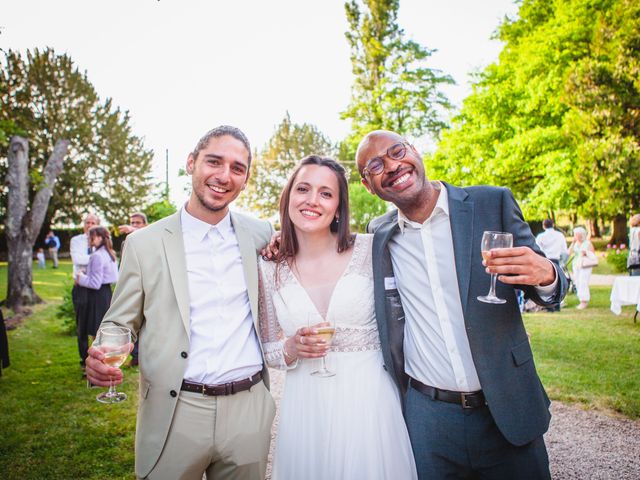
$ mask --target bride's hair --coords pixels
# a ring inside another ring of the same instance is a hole
[[[289,214],[289,202],[292,189],[299,171],[307,165],[315,165],[329,168],[335,174],[339,188],[339,201],[336,216],[330,226],[330,230],[337,234],[337,251],[342,252],[350,248],[353,243],[353,239],[349,227],[349,209],[348,184],[344,167],[333,158],[311,155],[302,159],[290,176],[286,185],[281,194],[279,208],[281,228],[280,244],[276,262],[281,263],[293,258],[296,254],[299,248],[294,226]]]

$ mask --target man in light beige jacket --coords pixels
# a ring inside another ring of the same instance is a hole
[[[269,223],[229,211],[229,205],[246,185],[251,161],[250,146],[244,134],[234,127],[222,126],[208,132],[188,157],[187,171],[192,177],[192,193],[188,202],[179,212],[131,234],[122,258],[120,277],[111,306],[101,325],[126,325],[140,342],[140,396],[136,440],[136,474],[139,478],[160,479],[201,479],[205,471],[208,479],[263,479],[265,474],[271,424],[276,409],[268,389],[268,378],[257,333],[258,307],[257,253],[270,240],[273,230]],[[122,382],[122,372],[101,362],[102,352],[92,347],[87,364],[87,377],[93,384],[108,386],[110,377]]]

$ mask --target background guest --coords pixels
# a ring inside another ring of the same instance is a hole
[[[568,252],[566,239],[562,233],[554,228],[554,224],[552,219],[548,218],[543,221],[543,225],[544,231],[536,237],[536,242],[547,258],[559,265],[564,266],[568,258]],[[546,310],[551,311],[560,311],[560,303]]]
[[[47,246],[50,257],[53,263],[53,268],[58,268],[58,252],[60,248],[61,244],[58,236],[55,235],[53,231],[49,231],[45,239],[45,245]]]
[[[38,268],[43,269],[46,267],[46,263],[44,251],[42,248],[38,248],[36,252],[36,257],[38,264]]]
[[[582,263],[582,259],[587,256],[588,251],[595,253],[594,245],[587,239],[587,233],[585,229],[577,226],[574,230],[574,239],[569,249],[569,253],[574,255],[572,266],[573,276],[573,280],[576,286],[577,294],[580,302],[577,308],[582,309],[586,308],[590,299],[589,281],[592,271],[592,267],[583,267]]]
[[[100,224],[100,220],[96,215],[88,214],[83,221],[83,233],[72,237],[70,243],[70,252],[73,265],[73,274],[74,280],[81,273],[85,272],[89,261],[91,251],[88,234],[89,230],[93,227]],[[76,327],[77,339],[81,365],[84,370],[86,360],[88,353],[88,336],[85,323],[88,289],[75,283],[72,292],[72,298],[76,319]]]
[[[110,305],[112,294],[111,285],[117,281],[118,275],[116,257],[108,230],[101,226],[95,226],[89,232],[89,242],[94,251],[90,256],[86,272],[79,272],[76,281],[77,285],[88,289],[87,302],[85,312],[86,333],[92,337],[95,336],[102,320]]]
[[[629,271],[630,276],[640,276],[640,261],[639,257],[640,247],[640,214],[636,214],[631,217],[630,222],[629,247],[629,254],[627,266]]]

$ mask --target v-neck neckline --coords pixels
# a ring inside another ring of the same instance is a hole
[[[351,255],[344,269],[333,286],[325,315],[323,316],[318,309],[318,307],[313,300],[307,289],[293,271],[288,262],[284,263],[285,267],[292,277],[296,285],[302,289],[310,304],[312,305],[314,312],[326,321],[329,317],[335,294],[336,288],[349,271],[353,261],[355,260],[356,247],[360,240],[359,235],[356,235],[354,242],[351,248]]]

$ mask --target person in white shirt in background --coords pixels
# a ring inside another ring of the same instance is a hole
[[[86,312],[88,296],[88,288],[76,284],[73,288],[72,293],[72,300],[75,312],[77,341],[80,358],[80,364],[84,372],[86,359],[88,355],[89,339],[86,321],[87,316]],[[83,221],[83,233],[72,237],[70,243],[70,253],[73,265],[73,276],[75,280],[80,273],[85,273],[89,260],[91,252],[88,233],[91,228],[100,224],[100,220],[95,214],[87,214]]]
[[[553,220],[548,218],[543,221],[543,225],[544,231],[537,235],[536,242],[547,258],[553,261],[560,266],[564,266],[568,258],[568,251],[566,239],[562,233],[554,228]],[[551,311],[560,311],[560,303],[558,305],[546,310]]]

